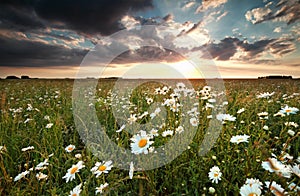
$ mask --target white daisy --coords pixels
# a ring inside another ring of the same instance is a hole
[[[213,166],[210,170],[210,172],[208,173],[209,179],[210,177],[210,181],[211,179],[213,183],[218,183],[218,180],[222,180],[221,179],[222,174],[218,166]]]
[[[174,131],[170,130],[165,130],[167,131],[162,132],[162,136],[164,137],[171,136],[174,134]]]
[[[245,109],[243,108],[240,109],[236,112],[239,114],[245,111]]]
[[[100,187],[96,187],[95,195],[96,193],[96,196],[99,192],[100,194],[103,193],[104,189],[106,189],[107,188],[109,184],[107,183],[103,183],[105,184],[101,184]]]
[[[75,174],[79,172],[80,170],[81,169],[86,166],[83,165],[83,161],[79,161],[76,165],[72,165],[72,167],[68,169],[68,170],[64,177],[62,178],[67,180],[66,181],[66,182],[73,181],[71,180],[75,179]]]
[[[15,177],[14,180],[14,181],[18,181],[23,178],[28,174],[31,172],[27,170],[23,172],[22,172]]]
[[[48,123],[45,128],[50,129],[53,125],[53,123]]]
[[[275,172],[275,173],[284,177],[289,178],[291,177],[291,172],[290,168],[286,166],[276,159],[274,158],[268,158],[268,160],[263,162],[262,163],[262,167],[266,170],[270,172]]]
[[[81,188],[82,184],[81,183],[75,187],[71,192],[70,190],[70,195],[68,196],[79,196],[81,191],[82,191]]]
[[[194,117],[190,119],[190,124],[193,126],[198,126],[198,120]]]
[[[240,189],[240,194],[243,196],[260,196],[261,194],[261,190],[257,184],[244,184]]]
[[[75,145],[70,144],[70,146],[69,144],[66,148],[65,146],[65,151],[67,152],[71,152],[75,149]]]
[[[27,146],[29,147],[22,148],[21,151],[25,152],[26,151],[35,149],[34,148],[34,146]]]
[[[296,164],[292,167],[290,166],[292,172],[300,178],[300,170],[299,165]]]
[[[255,185],[259,186],[257,187],[261,189],[262,189],[262,187],[263,183],[258,180],[260,179],[250,178],[251,179],[247,178],[245,184],[249,184],[250,186]]]
[[[38,172],[40,173],[36,174],[36,178],[39,180],[46,179],[49,177],[47,175],[42,173],[43,172]]]
[[[280,195],[278,196],[285,195],[285,190],[281,187],[282,186],[278,184],[274,181],[273,180],[272,184],[268,181],[266,181],[265,184],[266,184],[266,188],[270,189],[271,192],[275,195]]]
[[[245,135],[240,135],[232,136],[230,140],[231,143],[237,143],[238,144],[242,142],[247,142],[248,144],[248,138],[249,140],[250,136],[243,134]]]
[[[268,98],[272,96],[272,94],[273,96],[275,92],[270,93],[268,92],[263,92],[265,93],[260,93],[260,95],[257,95],[257,98]]]
[[[184,130],[185,129],[181,126],[178,126],[175,130],[175,132],[179,134],[183,132]]]
[[[284,108],[280,108],[282,109],[278,112],[288,115],[291,114],[295,114],[300,110],[298,108],[294,107],[290,107],[286,105]]]
[[[130,144],[131,148],[131,152],[135,154],[139,154],[142,153],[147,154],[149,146],[154,142],[149,140],[152,138],[150,137],[146,134],[146,131],[141,130],[139,134],[134,135],[131,139],[132,143]]]
[[[136,114],[131,114],[129,118],[128,119],[128,123],[131,124],[137,120]]]
[[[133,178],[134,168],[133,162],[130,162],[129,176],[130,180],[131,179]]]
[[[236,119],[237,118],[229,114],[217,114],[216,118],[220,121],[222,121],[222,123],[225,123],[225,121],[235,121]]]
[[[111,160],[106,162],[105,161],[101,162],[97,162],[93,168],[90,170],[94,173],[93,174],[97,175],[96,176],[97,179],[102,173],[108,173],[111,169],[113,167],[112,162]]]

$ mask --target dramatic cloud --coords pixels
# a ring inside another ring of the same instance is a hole
[[[208,51],[210,55],[209,57],[207,56],[204,58],[212,58],[216,60],[226,61],[227,60],[238,60],[250,62],[263,55],[263,53],[268,53],[272,55],[277,58],[287,55],[295,51],[296,47],[292,41],[294,40],[284,38],[274,39],[270,39],[260,40],[253,43],[250,43],[246,41],[241,41],[240,39],[233,37],[228,37],[217,43],[209,43],[201,48]],[[263,62],[262,60],[259,62]]]
[[[124,1],[118,0],[92,0],[88,1],[82,0],[73,0],[72,2],[66,1],[58,1],[46,0],[40,1],[36,0],[28,1],[13,1],[8,0],[4,1],[1,1],[0,6],[1,26],[12,26],[15,28],[43,28],[45,23],[57,27],[66,28],[87,34],[96,34],[109,35],[121,29],[122,27],[119,22],[122,17],[128,13],[134,11],[152,8],[152,0],[128,0]]]
[[[295,22],[300,20],[300,2],[297,0],[281,0],[275,5],[274,6],[272,2],[270,2],[263,7],[257,8],[247,11],[245,15],[246,19],[254,24],[257,24],[266,21],[272,20],[279,21],[283,21],[289,24],[295,23]]]
[[[86,50],[72,49],[66,48],[62,46],[56,46],[50,45],[43,43],[34,41],[11,39],[6,39],[0,38],[1,45],[0,46],[0,57],[1,61],[0,66],[23,67],[33,67],[56,66],[70,66],[79,65],[82,59],[87,52]]]

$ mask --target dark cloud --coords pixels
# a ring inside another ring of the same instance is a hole
[[[282,38],[276,39],[270,39],[260,40],[252,43],[233,37],[228,37],[217,43],[209,43],[199,48],[207,51],[209,55],[203,56],[205,58],[212,58],[218,60],[222,60],[224,61],[229,60],[237,53],[238,49],[244,52],[244,56],[241,56],[239,60],[247,61],[249,62],[260,56],[264,52],[268,52],[276,57],[281,57],[284,55],[290,54],[296,50],[296,46],[291,39],[286,39]]]
[[[228,37],[220,41],[221,42],[216,44],[214,43],[210,43],[204,46],[203,48],[208,51],[208,52],[211,56],[213,58],[217,60],[228,60],[236,53],[237,49],[237,45],[241,43],[241,41],[237,38]],[[208,58],[210,58],[209,56]]]
[[[125,15],[134,11],[152,8],[152,0],[74,0],[46,0],[40,1],[36,0],[20,1],[4,0],[0,2],[1,12],[0,16],[2,23],[7,26],[16,27],[14,28],[23,27],[34,28],[43,27],[42,20],[49,25],[75,30],[75,31],[87,34],[97,34],[108,35],[114,33],[122,28],[118,21]]]
[[[54,46],[39,42],[35,42],[27,40],[6,39],[0,38],[0,66],[23,67],[32,67],[55,66],[70,66],[79,65],[87,51],[83,50],[66,48],[62,46]]]
[[[184,57],[177,53],[173,51],[166,49],[162,49],[158,47],[157,47],[146,46],[141,48],[134,51],[127,51],[120,55],[112,61],[112,64],[136,63],[147,62],[168,62],[168,63],[172,62],[176,62],[184,59]]]

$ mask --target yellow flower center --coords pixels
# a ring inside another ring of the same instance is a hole
[[[289,113],[293,110],[289,109],[284,110],[287,112],[285,113]]]
[[[71,151],[73,150],[73,147],[68,147],[68,150]]]
[[[108,168],[104,165],[100,165],[102,166],[99,166],[98,170],[101,171],[107,170],[105,169]]]
[[[255,193],[252,193],[248,194],[248,196],[257,196],[257,194]]]
[[[76,166],[72,168],[70,172],[72,174],[74,174],[78,169],[78,167]]]
[[[214,177],[218,177],[220,175],[218,173],[214,173]]]
[[[75,193],[73,193],[72,196],[77,196],[77,194]]]
[[[147,139],[141,139],[138,144],[139,147],[141,148],[146,146],[147,144]]]

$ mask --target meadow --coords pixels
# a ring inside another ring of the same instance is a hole
[[[137,157],[155,156],[161,147],[176,138],[189,137],[192,129],[196,131],[188,145],[169,162],[159,167],[147,170],[136,166],[136,161],[126,162],[126,166],[117,165],[114,155],[107,156],[95,155],[96,147],[88,148],[74,122],[76,118],[73,113],[72,95],[74,80],[55,80],[32,79],[28,80],[0,80],[0,195],[126,195],[245,195],[249,196],[260,195],[300,195],[300,189],[300,133],[299,129],[300,119],[300,80],[224,80],[225,91],[221,92],[211,87],[203,80],[192,80],[193,89],[189,89],[179,80],[172,88],[158,81],[139,86],[127,97],[112,91],[116,80],[101,80],[93,93],[90,88],[80,92],[92,100],[88,107],[95,109],[99,122],[104,128],[107,135],[118,147],[126,149]],[[223,126],[206,153],[199,155],[199,149],[209,126],[209,121],[216,119]],[[133,130],[135,124],[145,124],[145,130]],[[188,112],[184,112],[185,103],[193,106]],[[179,101],[179,97],[188,97],[186,102]],[[135,83],[134,80],[123,81],[123,84]],[[226,100],[218,101],[221,95],[226,96]],[[216,107],[223,113],[213,113]],[[123,116],[118,122],[115,115]],[[156,124],[151,126],[152,120]],[[91,122],[82,122],[86,125]]]

